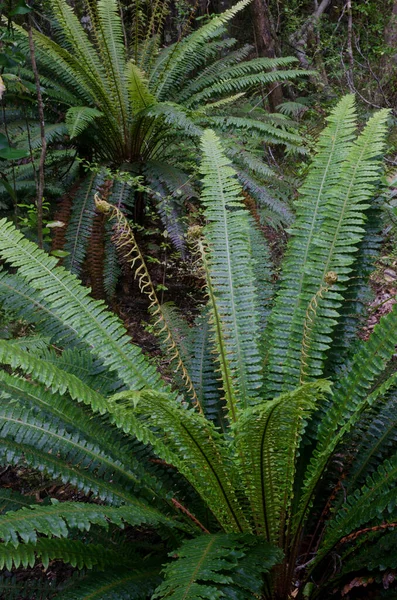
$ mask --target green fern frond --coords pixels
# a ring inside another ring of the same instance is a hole
[[[236,443],[240,463],[240,467],[258,535],[265,535],[267,540],[283,547],[284,538],[289,519],[292,499],[297,455],[300,442],[308,417],[315,407],[317,401],[324,393],[330,391],[330,384],[325,380],[319,380],[314,383],[304,385],[293,392],[284,394],[276,399],[243,412],[236,427]]]
[[[65,118],[68,129],[69,135],[71,139],[79,135],[88,128],[90,124],[98,118],[102,117],[103,113],[93,108],[76,106],[68,109],[67,113]]]
[[[215,83],[190,97],[186,102],[186,106],[191,109],[197,108],[200,104],[209,100],[224,95],[230,96],[231,94],[236,93],[271,83],[294,80],[299,77],[312,74],[312,71],[294,70],[283,70],[279,71],[273,71],[262,73],[247,74],[243,76],[231,78]]]
[[[250,527],[239,504],[234,487],[238,484],[237,475],[231,462],[229,451],[225,443],[210,422],[202,415],[179,404],[171,398],[149,390],[138,393],[124,392],[115,396],[109,410],[116,425],[145,443],[150,443],[157,455],[167,462],[174,465],[178,470],[200,494],[226,532],[249,531]],[[156,428],[152,434],[152,427]]]
[[[192,333],[192,355],[190,367],[191,377],[197,394],[205,415],[209,419],[224,430],[225,429],[224,416],[224,404],[221,400],[221,393],[215,361],[215,346],[211,338],[211,327],[207,308],[205,308],[196,320],[194,331]]]
[[[297,145],[302,144],[303,142],[302,138],[295,133],[290,132],[284,128],[279,127],[254,119],[250,119],[242,117],[226,116],[216,116],[205,119],[211,127],[218,128],[222,130],[230,130],[235,133],[240,131],[246,134],[252,132],[257,132],[263,135],[267,143],[274,144],[282,144],[287,143]],[[267,168],[265,164],[263,168]]]
[[[66,241],[64,249],[69,254],[65,257],[64,264],[72,273],[80,274],[86,254],[89,239],[91,232],[95,212],[94,195],[97,190],[104,182],[104,176],[100,174],[91,173],[84,181],[74,197],[70,222],[67,229],[66,236]]]
[[[320,547],[314,563],[319,563],[328,552],[333,548],[345,537],[364,525],[372,522],[379,523],[387,523],[388,515],[392,514],[396,506],[395,482],[397,475],[397,456],[395,455],[388,460],[384,461],[373,475],[368,477],[365,484],[360,490],[348,496],[342,510],[338,511],[329,522]]]
[[[19,269],[19,274],[31,287],[40,292],[44,289],[45,298],[55,313],[79,331],[79,338],[91,345],[93,354],[101,359],[108,368],[117,372],[126,385],[134,389],[140,389],[149,386],[155,389],[167,389],[156,370],[144,356],[139,348],[131,344],[120,321],[105,310],[104,303],[88,298],[88,289],[83,287],[76,278],[61,267],[57,267],[57,259],[49,256],[23,237],[10,223],[3,219],[0,223],[0,252],[5,259]]]
[[[132,107],[133,113],[137,113],[141,110],[146,109],[150,106],[156,104],[156,97],[149,91],[143,72],[131,61],[127,63],[126,76],[126,81],[128,86],[129,100]]]
[[[121,528],[126,524],[134,526],[142,524],[155,525],[161,524],[172,528],[179,525],[142,502],[135,501],[125,507],[108,507],[95,504],[72,502],[55,503],[51,505],[34,506],[30,508],[22,508],[17,511],[9,511],[4,515],[0,515],[0,536],[4,543],[12,545],[17,548],[21,542],[36,544],[38,540],[38,533],[49,537],[66,538],[69,534],[69,529],[76,529],[83,532],[88,531],[92,525],[108,528],[110,522]]]
[[[312,286],[306,291],[304,285],[310,263],[309,260],[314,252],[314,241],[318,234],[325,217],[328,196],[334,187],[338,188],[340,170],[351,147],[355,126],[354,97],[347,96],[341,100],[328,119],[328,124],[319,138],[316,157],[301,192],[293,235],[287,250],[280,289],[272,315],[270,326],[270,340],[268,360],[268,384],[269,394],[273,394],[294,386],[299,382],[299,376],[290,374],[289,358],[294,337],[294,328],[296,322],[301,332],[308,303],[320,286]],[[298,353],[300,358],[302,335],[299,335],[294,347],[299,343]]]
[[[189,116],[189,111],[180,105],[169,102],[159,102],[148,108],[145,112],[145,116],[153,118],[157,120],[163,120],[168,125],[172,125],[177,130],[182,130],[187,136],[192,137],[200,136],[202,133],[202,129],[197,125],[194,122]]]
[[[254,280],[253,261],[250,251],[250,219],[241,202],[241,189],[234,177],[235,173],[222,151],[219,141],[213,132],[208,130],[202,137],[203,158],[201,171],[204,176],[203,183],[202,201],[206,208],[206,216],[208,223],[205,232],[208,248],[209,277],[213,288],[216,311],[219,315],[223,341],[231,375],[242,409],[258,399],[258,389],[261,384],[261,371],[259,347],[259,329],[257,310],[258,302]],[[230,416],[234,422],[239,408],[227,393],[228,383],[223,380]]]
[[[177,561],[169,564],[164,570],[165,580],[156,590],[153,598],[167,598],[171,600],[182,600],[186,598],[190,600],[215,599],[226,597],[233,598],[249,598],[261,592],[263,577],[270,569],[281,560],[282,554],[280,550],[252,536],[231,534],[219,534],[217,535],[205,535],[186,542],[177,550]]]
[[[65,0],[53,0],[51,3],[51,8],[56,19],[61,26],[60,33],[64,43],[73,53],[91,79],[95,79],[98,86],[104,79],[104,72],[103,67],[93,46],[90,42],[82,26],[77,17],[68,5]]]
[[[380,157],[383,153],[388,112],[384,110],[376,113],[368,122],[364,130],[355,142],[340,171],[338,187],[330,191],[324,221],[313,243],[315,250],[310,255],[310,274],[306,289],[310,294],[325,279],[328,272],[337,272],[338,280],[330,291],[324,293],[324,297],[320,300],[317,314],[322,319],[316,319],[313,328],[313,337],[309,348],[305,348],[305,359],[308,377],[318,376],[323,372],[324,351],[332,342],[331,333],[335,324],[334,318],[339,319],[339,309],[343,300],[345,288],[345,282],[349,280],[355,255],[365,232],[364,228],[365,212],[379,182],[381,165]],[[290,362],[292,369],[294,363],[291,349]]]
[[[102,413],[106,412],[107,403],[106,398],[96,392],[72,374],[67,373],[55,365],[36,357],[28,352],[19,349],[11,342],[0,340],[0,363],[10,365],[13,369],[20,368],[27,374],[31,375],[38,381],[55,392],[63,394],[67,391],[72,398],[76,400],[81,401],[91,406],[92,410]]]
[[[113,549],[107,548],[98,544],[88,544],[84,542],[76,540],[58,539],[49,539],[41,538],[35,543],[29,543],[19,544],[16,548],[10,544],[0,544],[0,569],[6,569],[10,571],[14,568],[25,567],[34,567],[39,560],[46,570],[51,560],[61,560],[67,564],[80,569],[96,567],[101,570],[118,566],[122,566],[126,561],[122,554]]]
[[[155,68],[152,74],[154,85],[153,85],[156,95],[159,100],[164,100],[167,93],[170,88],[176,86],[184,77],[185,73],[193,69],[199,60],[201,50],[210,39],[218,32],[219,28],[228,22],[239,12],[249,4],[250,0],[239,0],[234,6],[223,13],[217,16],[202,27],[174,46],[161,70],[158,76]]]
[[[36,504],[35,498],[23,495],[13,490],[8,489],[4,488],[0,488],[0,514],[8,513],[6,512],[11,511],[15,511],[23,507],[29,507],[33,504]]]

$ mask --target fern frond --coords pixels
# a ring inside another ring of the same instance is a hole
[[[305,348],[305,359],[309,378],[322,374],[324,359],[324,351],[332,342],[330,335],[339,316],[339,309],[343,300],[345,288],[345,282],[349,280],[355,255],[365,232],[364,228],[365,212],[379,182],[381,165],[380,156],[383,152],[386,130],[387,111],[383,110],[376,113],[368,122],[365,128],[352,147],[339,174],[338,188],[331,190],[329,199],[327,203],[324,222],[314,242],[315,251],[310,254],[310,282],[305,290],[313,290],[329,271],[337,273],[338,279],[331,291],[324,293],[324,298],[319,303],[321,309],[316,313],[322,317],[314,323],[312,340],[309,348]],[[293,358],[290,362],[293,371]]]
[[[0,544],[0,569],[6,568],[10,571],[14,568],[25,567],[34,567],[37,561],[40,561],[46,570],[51,560],[61,560],[67,564],[80,569],[96,567],[101,570],[123,565],[123,562],[127,562],[121,553],[97,544],[88,544],[84,542],[76,540],[58,539],[49,539],[41,538],[35,543],[31,543],[19,544],[16,548],[10,544]]]
[[[190,97],[186,102],[186,106],[191,109],[199,107],[201,103],[225,95],[229,96],[232,94],[241,92],[249,89],[276,82],[287,81],[293,80],[303,76],[312,74],[312,71],[294,70],[280,70],[260,73],[246,74],[240,77],[236,76],[219,81]]]
[[[242,117],[228,116],[214,116],[205,118],[210,127],[218,128],[223,131],[229,130],[235,133],[243,131],[245,135],[251,132],[257,132],[263,135],[263,143],[276,144],[282,144],[286,143],[296,145],[300,145],[304,142],[301,137],[295,133],[291,133],[287,129],[279,127],[254,119],[250,119]]]
[[[95,212],[94,195],[96,191],[104,182],[104,176],[92,173],[85,178],[82,185],[74,196],[70,221],[66,233],[66,241],[64,249],[68,254],[64,260],[64,265],[73,273],[80,274],[86,254],[88,243],[91,233]]]
[[[4,488],[0,488],[0,514],[8,513],[6,512],[10,511],[14,511],[22,507],[29,507],[33,504],[36,504],[34,497],[25,496],[13,490],[8,489]]]
[[[304,282],[309,263],[309,259],[314,252],[314,241],[324,220],[328,196],[333,187],[338,187],[340,169],[351,147],[355,124],[354,97],[347,96],[341,100],[328,119],[328,125],[322,133],[318,142],[317,155],[313,163],[306,182],[301,191],[293,237],[288,246],[280,289],[272,315],[270,325],[271,340],[269,345],[267,386],[271,394],[277,393],[298,384],[298,376],[290,376],[290,368],[296,369],[295,365],[289,366],[289,358],[294,337],[294,325],[299,322],[298,327],[302,331],[303,318],[309,301],[321,286],[318,282],[315,288],[311,286],[304,297],[307,302],[303,303]],[[299,336],[299,345],[303,336]]]
[[[0,515],[0,536],[5,543],[12,545],[16,548],[20,545],[20,541],[36,544],[39,538],[37,534],[42,534],[49,537],[66,538],[69,534],[69,529],[76,529],[80,531],[89,531],[91,524],[107,528],[110,522],[121,528],[126,524],[134,526],[142,524],[155,525],[161,524],[167,527],[173,528],[178,525],[158,511],[141,502],[136,501],[125,507],[108,507],[95,504],[72,502],[55,503],[45,506],[41,505],[8,512],[4,515]]]
[[[211,600],[224,597],[235,598],[247,598],[261,591],[263,575],[281,560],[282,552],[273,546],[248,535],[219,534],[202,536],[186,542],[177,550],[177,561],[169,564],[164,570],[165,580],[156,590],[153,598],[167,598],[171,600],[182,600],[187,597],[191,600]]]
[[[100,37],[98,41],[98,47],[104,58],[104,64],[108,73],[109,89],[120,112],[121,127],[123,131],[125,140],[127,138],[128,118],[129,113],[128,104],[128,94],[125,83],[125,77],[126,49],[124,45],[122,26],[118,5],[116,0],[100,0],[97,4],[97,10],[98,18],[95,23],[97,30],[100,30]]]
[[[114,404],[110,406],[110,412],[116,425],[127,433],[132,434],[145,443],[150,443],[157,455],[176,467],[199,493],[226,532],[249,531],[249,525],[238,501],[234,487],[238,484],[237,475],[230,460],[229,450],[220,435],[204,416],[179,404],[171,398],[148,390],[138,393],[124,392],[114,397]],[[150,431],[154,425],[155,433]],[[133,401],[136,405],[132,406]]]
[[[97,209],[112,218],[116,220],[115,228],[116,234],[114,238],[115,244],[120,252],[123,252],[125,258],[131,267],[137,280],[141,293],[147,294],[150,304],[149,309],[152,313],[158,334],[162,336],[163,342],[167,347],[170,361],[175,361],[176,366],[176,370],[180,370],[182,378],[186,384],[188,394],[191,394],[193,401],[201,412],[201,409],[187,368],[184,363],[183,356],[180,352],[178,344],[175,340],[173,331],[163,312],[163,308],[159,301],[145,261],[137,244],[132,230],[127,220],[119,209],[96,196],[95,201]]]
[[[38,293],[27,284],[16,274],[9,274],[5,271],[0,273],[0,300],[2,307],[30,323],[34,323],[37,330],[48,336],[49,342],[56,342],[62,345],[81,346],[82,342],[79,339],[77,330],[66,323],[55,314]]]
[[[167,389],[156,370],[144,356],[139,348],[131,344],[119,320],[105,310],[104,303],[92,300],[88,296],[88,290],[82,286],[74,276],[61,267],[57,267],[57,259],[49,256],[23,237],[10,223],[3,219],[0,223],[0,254],[11,264],[19,269],[19,275],[25,279],[30,286],[39,292],[45,290],[44,295],[53,310],[60,318],[68,321],[69,325],[79,330],[79,337],[91,346],[93,354],[101,359],[108,368],[117,372],[126,385],[134,389],[141,389],[149,386],[155,389]]]
[[[144,111],[145,117],[150,117],[162,121],[167,125],[171,125],[177,130],[181,130],[187,137],[196,137],[202,135],[202,130],[189,115],[189,111],[183,107],[177,104],[163,101],[153,105]]]
[[[224,407],[221,399],[221,395],[215,361],[215,346],[212,340],[208,311],[205,307],[201,314],[196,320],[195,328],[192,334],[193,339],[192,344],[192,354],[190,366],[191,377],[193,382],[201,405],[206,417],[224,429]]]
[[[267,540],[283,547],[284,538],[290,515],[295,473],[296,462],[299,445],[308,417],[323,394],[330,391],[330,384],[325,380],[319,380],[314,383],[305,385],[292,392],[284,394],[278,398],[256,407],[246,409],[242,414],[236,427],[236,442],[241,470],[250,504],[258,535],[265,535]]]
[[[195,64],[199,61],[200,51],[211,38],[218,32],[219,28],[228,22],[239,12],[249,4],[250,0],[241,0],[231,8],[227,10],[222,14],[217,16],[202,27],[174,46],[174,48],[169,53],[166,61],[158,76],[154,68],[152,77],[158,78],[154,85],[156,95],[159,100],[164,100],[167,93],[170,88],[177,85],[184,77],[185,73],[193,69]]]
[[[154,566],[150,569],[133,571],[130,569],[126,570],[116,569],[109,573],[96,573],[84,578],[80,583],[79,581],[69,589],[57,594],[57,600],[127,600],[132,597],[135,600],[146,600],[152,593],[160,580],[159,573],[159,569]]]
[[[143,465],[134,455],[131,443],[104,419],[98,420],[90,413],[72,403],[68,397],[63,397],[47,391],[44,387],[5,373],[1,373],[3,405],[7,413],[0,417],[3,423],[2,432],[6,431],[7,441],[3,441],[3,447],[7,447],[9,441],[14,440],[16,444],[22,444],[26,450],[29,445],[39,450],[47,443],[59,460],[59,471],[62,471],[62,463],[75,466],[73,476],[78,477],[82,464],[86,472],[93,472],[99,480],[109,478],[113,484],[110,497],[120,491],[120,483],[126,490],[134,489],[135,494],[147,488],[150,499],[154,498],[160,490],[160,483],[146,471]],[[78,483],[78,487],[101,494],[95,487],[95,476],[94,485]],[[21,408],[11,406],[16,399]],[[28,423],[24,412],[32,418]],[[67,482],[67,474],[63,473],[63,480]],[[33,465],[43,468],[41,463]],[[109,497],[109,487],[105,491]],[[11,396],[11,402],[6,396]],[[20,454],[23,449],[20,445]]]
[[[133,113],[137,113],[142,110],[156,104],[156,99],[149,89],[143,73],[131,60],[127,65],[126,72],[126,81],[128,86],[129,100],[132,107]]]
[[[397,475],[397,458],[395,454],[390,460],[384,461],[373,475],[368,477],[362,489],[347,497],[343,510],[337,512],[328,523],[320,548],[314,562],[318,564],[329,551],[345,537],[364,525],[373,521],[387,523],[388,515],[392,513],[396,506],[395,482]]]
[[[219,141],[213,132],[209,130],[202,137],[203,158],[201,171],[204,176],[203,183],[202,201],[206,208],[206,216],[208,223],[205,232],[208,248],[208,257],[209,277],[214,294],[213,298],[216,305],[230,375],[238,394],[240,409],[256,402],[261,381],[261,371],[259,347],[259,326],[257,318],[257,298],[254,280],[253,261],[250,251],[249,229],[251,225],[248,212],[243,208],[241,201],[241,189],[234,177],[235,173],[222,151]],[[229,385],[224,379],[223,383],[231,419],[235,421],[236,413],[239,409],[232,397],[226,391]],[[223,377],[227,376],[224,370]]]
[[[68,129],[69,135],[71,139],[79,135],[88,128],[90,124],[98,118],[102,117],[103,113],[93,108],[87,107],[82,107],[76,106],[68,109],[67,113],[65,118]]]
[[[61,25],[60,34],[64,43],[73,53],[79,62],[90,75],[98,84],[103,82],[105,78],[104,75],[103,67],[93,46],[90,42],[84,30],[77,17],[68,5],[65,0],[53,0],[51,3],[51,8],[57,21]]]

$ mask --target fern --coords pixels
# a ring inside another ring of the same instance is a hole
[[[167,566],[165,573],[165,582],[158,587],[153,598],[169,598],[173,600],[188,598],[192,600],[228,597],[251,598],[253,593],[260,593],[263,574],[281,559],[281,553],[269,545],[263,542],[258,544],[258,540],[253,536],[225,535],[219,534],[210,536],[203,536],[198,540],[191,540],[184,543],[178,550],[178,561]]]
[[[397,380],[393,362],[396,343],[396,308],[382,319],[366,342],[359,339],[344,302],[351,302],[357,287],[363,294],[376,241],[376,223],[364,223],[371,197],[379,193],[386,112],[376,113],[356,138],[354,100],[349,96],[335,106],[302,189],[275,302],[269,254],[261,232],[261,217],[255,198],[243,191],[239,182],[250,165],[258,177],[273,177],[249,150],[241,153],[239,175],[227,154],[238,155],[238,143],[231,141],[224,149],[213,130],[202,135],[202,197],[206,226],[192,226],[187,233],[200,278],[205,279],[206,303],[192,328],[173,308],[159,304],[132,229],[119,207],[131,201],[129,184],[114,183],[107,199],[96,201],[101,210],[117,217],[114,244],[127,253],[143,292],[147,292],[166,338],[166,351],[179,367],[171,390],[151,362],[130,341],[119,321],[106,311],[104,304],[90,299],[88,289],[3,219],[0,223],[0,253],[6,264],[0,278],[1,297],[8,311],[12,305],[37,326],[44,344],[0,340],[1,384],[0,430],[0,463],[41,469],[49,477],[89,494],[88,501],[29,505],[31,500],[7,492],[1,496],[0,533],[0,563],[12,567],[59,559],[94,571],[67,586],[60,598],[252,598],[325,597],[351,581],[351,569],[369,567],[374,575],[385,565],[395,566],[393,547],[397,510],[395,488],[397,473],[395,399]],[[200,35],[195,32],[190,39],[160,53],[153,65],[154,78],[137,77],[145,90],[155,95],[155,82],[164,90],[181,76],[170,67],[172,55],[189,74],[188,55],[198,49],[193,65],[203,64],[217,45],[199,51]],[[179,170],[163,170],[157,179],[157,189],[172,193],[173,182],[185,181]],[[136,544],[137,534],[127,527],[156,527],[162,540],[145,534],[145,542]],[[209,46],[217,40],[221,21],[205,26],[204,36]],[[262,122],[289,132],[288,120],[273,117]],[[333,556],[341,556],[342,564],[337,573],[333,567]],[[243,72],[243,77],[258,76],[255,65]],[[144,136],[164,117],[151,119]],[[385,545],[377,550],[376,542],[383,537]],[[187,188],[181,195],[186,199],[193,191]],[[162,69],[169,69],[169,76],[161,78]],[[231,60],[229,71],[240,64]]]
[[[68,129],[69,134],[71,139],[79,135],[97,118],[101,117],[102,113],[96,109],[92,109],[88,107],[71,107],[68,111],[66,115],[66,122]]]

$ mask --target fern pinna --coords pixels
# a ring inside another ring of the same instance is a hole
[[[61,113],[65,113],[65,122],[57,125],[57,130],[68,135],[70,153],[131,176],[132,182],[137,175],[145,180],[146,190],[173,242],[182,252],[186,227],[182,217],[186,201],[197,196],[197,177],[196,150],[203,130],[210,126],[224,138],[226,151],[236,166],[240,181],[266,214],[271,215],[275,224],[291,221],[291,209],[277,195],[277,184],[273,193],[264,184],[274,184],[279,178],[262,160],[264,142],[299,152],[304,151],[302,137],[298,135],[295,122],[281,113],[275,118],[259,107],[250,107],[250,118],[246,117],[245,96],[254,94],[259,87],[274,82],[292,81],[304,77],[305,72],[297,69],[294,57],[247,59],[254,49],[249,46],[234,50],[237,41],[226,36],[228,23],[249,4],[250,0],[243,0],[170,46],[162,48],[162,28],[168,8],[167,0],[145,3],[152,6],[152,16],[146,21],[144,3],[134,2],[134,26],[130,29],[123,25],[117,0],[90,0],[85,3],[91,25],[88,33],[66,0],[50,0],[48,4],[54,26],[55,41],[39,31],[33,31],[38,65],[45,89],[49,123]],[[75,273],[81,272],[93,223],[93,198],[101,183],[90,174],[77,192],[65,247],[70,254],[66,262]],[[114,189],[110,201],[125,210],[134,212],[135,220],[143,220],[142,194],[131,184],[121,199]],[[15,40],[23,52],[28,49],[27,32],[16,25]],[[29,69],[23,68],[23,77],[29,85]],[[15,71],[10,67],[10,77],[20,75],[19,67]],[[83,242],[77,252],[74,246],[81,237]],[[124,39],[123,27],[126,34],[133,39]],[[15,177],[23,168],[18,166]]]
[[[109,217],[116,246],[124,251],[143,292],[149,293],[155,320],[176,376],[171,384],[164,381],[151,360],[129,340],[122,325],[75,277],[3,219],[0,223],[0,253],[5,264],[0,276],[0,296],[6,309],[33,323],[42,343],[24,346],[13,340],[0,341],[1,383],[0,431],[2,463],[38,469],[57,482],[72,485],[86,495],[86,501],[49,501],[36,505],[31,499],[9,491],[2,492],[0,564],[8,569],[61,559],[81,571],[55,597],[64,599],[217,598],[284,600],[291,598],[326,598],[353,582],[391,578],[395,567],[397,453],[395,408],[397,376],[390,367],[397,339],[396,308],[383,318],[365,343],[357,337],[363,307],[352,304],[354,291],[366,285],[368,252],[376,249],[378,234],[365,216],[377,212],[382,192],[382,156],[388,112],[378,111],[357,136],[354,97],[344,97],[331,113],[302,189],[278,290],[274,296],[266,244],[254,218],[246,208],[238,178],[215,133],[209,129],[202,134],[202,198],[206,219],[205,228],[195,227],[190,236],[205,280],[208,300],[194,326],[186,326],[174,308],[160,306],[128,221],[105,197],[96,204]],[[346,297],[352,309],[345,310]]]

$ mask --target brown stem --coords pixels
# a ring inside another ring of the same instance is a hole
[[[171,500],[175,507],[180,510],[190,518],[204,533],[209,534],[211,533],[201,524],[201,523],[189,510],[178,501],[174,498],[171,499]]]
[[[37,195],[36,201],[37,211],[37,224],[38,246],[43,249],[43,196],[45,179],[44,178],[44,168],[46,155],[47,145],[45,134],[44,106],[41,92],[40,81],[36,60],[31,21],[31,16],[29,15],[27,19],[30,56],[32,68],[35,80],[40,128],[41,142],[41,149],[38,178],[36,183]]]
[[[344,537],[340,541],[340,543],[344,543],[348,542],[353,541],[358,537],[363,534],[371,532],[375,532],[390,528],[397,528],[397,521],[392,523],[384,523],[378,526],[368,527],[358,531],[352,533]]]

